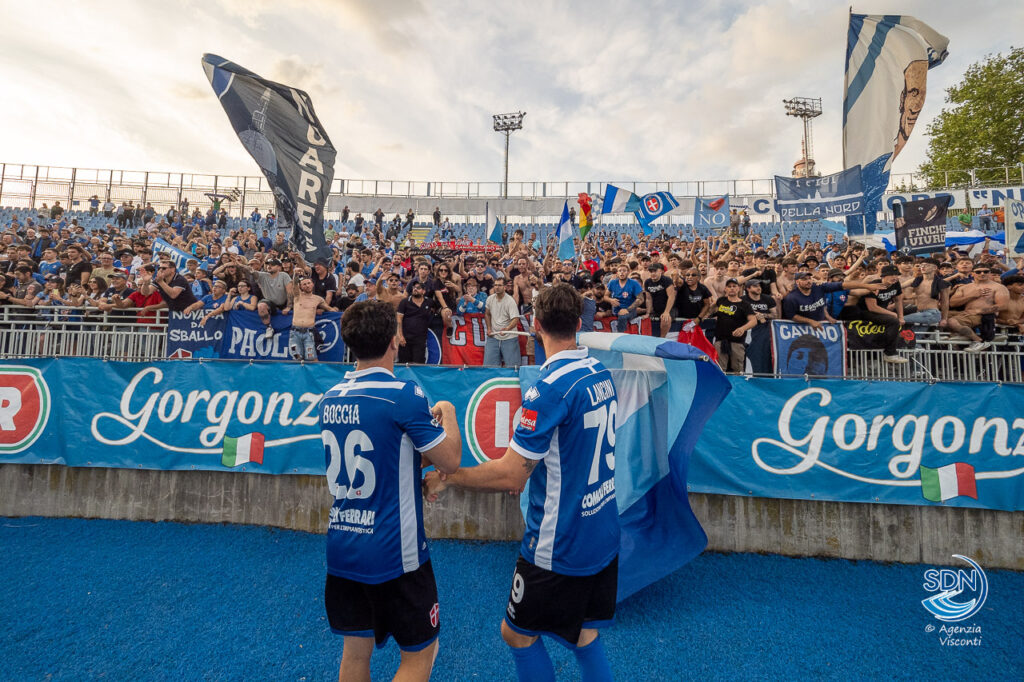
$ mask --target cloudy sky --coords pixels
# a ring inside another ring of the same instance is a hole
[[[169,0],[158,2],[0,0],[5,26],[0,75],[6,102],[0,109],[1,161],[66,166],[257,175],[257,167],[238,142],[199,65],[204,51],[226,57],[262,75],[307,90],[339,153],[335,178],[495,181],[503,175],[503,137],[492,130],[491,114],[520,110],[528,112],[523,130],[513,135],[510,180],[706,180],[765,177],[789,171],[800,153],[800,121],[784,116],[782,98],[820,95],[826,113],[814,121],[815,156],[823,173],[840,170],[843,65],[848,1],[812,0],[615,2],[611,0],[503,3],[436,0]],[[929,99],[914,135],[894,166],[894,173],[912,172],[925,157],[925,126],[942,108],[945,88],[959,80],[968,65],[1012,45],[1013,26],[1024,27],[1024,3],[1018,0],[957,2],[872,0],[855,5],[856,12],[912,14],[950,38],[950,58],[929,74]]]

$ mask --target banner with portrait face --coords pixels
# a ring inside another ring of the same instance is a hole
[[[839,323],[822,323],[819,328],[786,320],[772,320],[772,353],[774,360],[774,371],[777,376],[804,376],[844,377],[846,373],[846,331],[844,325]]]

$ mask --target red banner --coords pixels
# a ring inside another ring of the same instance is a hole
[[[472,365],[479,366],[483,364],[485,342],[486,338],[485,317],[481,312],[462,316],[452,316],[451,321],[451,329],[444,336],[442,343],[442,364],[459,365]]]

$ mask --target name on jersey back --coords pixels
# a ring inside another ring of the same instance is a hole
[[[327,424],[339,424],[346,425],[359,424],[359,404],[328,404],[323,406],[322,423]]]
[[[593,385],[586,388],[588,395],[590,398],[592,405],[596,406],[610,399],[615,397],[615,392],[613,384],[611,380],[602,380]]]

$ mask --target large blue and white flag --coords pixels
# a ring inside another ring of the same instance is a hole
[[[947,56],[948,39],[911,16],[851,14],[848,33],[843,121],[844,167],[861,167],[865,197],[864,217],[847,217],[849,235],[873,234],[882,195],[888,184],[892,162],[904,147],[921,113],[925,101],[928,70],[940,64]]]
[[[634,213],[641,225],[645,234],[651,234],[652,230],[650,223],[662,216],[667,214],[679,206],[679,203],[673,195],[665,190],[648,194],[640,197]]]
[[[615,491],[621,526],[618,584],[619,601],[677,570],[702,552],[708,540],[687,499],[687,476],[689,459],[703,426],[730,392],[730,383],[715,363],[692,346],[659,338],[617,333],[593,333],[580,333],[578,341],[610,370],[617,391]],[[539,367],[520,368],[520,383],[525,391],[537,378]]]
[[[624,213],[633,212],[639,208],[639,200],[635,194],[629,190],[625,190],[609,184],[605,189],[605,194],[602,206],[602,213],[606,214],[611,213]]]
[[[574,232],[572,223],[569,214],[568,204],[566,201],[563,210],[557,230],[558,248],[558,258],[561,260],[570,260],[574,258],[576,254],[574,240]]]
[[[798,178],[775,176],[775,182],[777,198],[776,209],[782,220],[810,220],[857,214],[863,212],[864,200],[860,167],[855,167],[831,175],[819,177]]]
[[[233,62],[211,54],[202,57],[202,66],[240,141],[260,167],[275,197],[278,228],[291,230],[291,241],[308,262],[333,256],[324,234],[323,212],[333,179],[336,151],[314,111],[310,97],[303,91],[265,79]]]
[[[694,220],[695,227],[709,227],[724,228],[730,226],[730,198],[728,194],[714,197],[696,197],[695,201]]]
[[[487,232],[487,241],[501,245],[502,241],[502,225],[497,215],[492,213],[489,203],[486,203],[486,209],[485,228]]]

